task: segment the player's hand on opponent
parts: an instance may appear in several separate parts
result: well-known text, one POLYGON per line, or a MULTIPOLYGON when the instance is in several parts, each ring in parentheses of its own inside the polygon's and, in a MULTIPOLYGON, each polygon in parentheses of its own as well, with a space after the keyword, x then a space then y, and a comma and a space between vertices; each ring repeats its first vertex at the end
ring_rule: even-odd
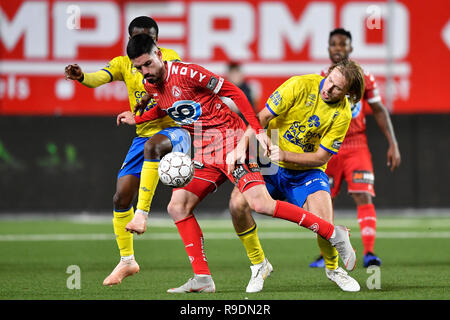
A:
POLYGON ((151 98, 149 94, 147 92, 145 95, 141 97, 140 101, 135 105, 134 112, 135 114, 139 114, 142 115, 145 109, 146 109, 151 98))
POLYGON ((121 113, 117 116, 116 122, 117 120, 117 126, 121 126, 119 125, 123 123, 130 125, 134 125, 136 124, 135 119, 135 115, 130 111, 126 111, 121 113))
POLYGON ((65 76, 66 80, 81 80, 83 73, 80 66, 77 64, 70 64, 72 65, 67 65, 65 68, 65 76))
POLYGON ((401 157, 399 149, 397 144, 391 144, 388 149, 387 154, 387 166, 390 167, 391 172, 392 172, 400 165, 401 161, 401 157))
POLYGON ((259 142, 264 150, 264 154, 265 156, 269 156, 270 151, 271 141, 266 132, 267 131, 260 131, 257 135, 256 133, 256 138, 259 142))
POLYGON ((246 140, 246 137, 243 137, 234 150, 228 153, 226 157, 227 171, 229 175, 235 168, 237 163, 245 163, 245 162, 247 155, 247 145, 246 143, 242 143, 240 142, 246 140))

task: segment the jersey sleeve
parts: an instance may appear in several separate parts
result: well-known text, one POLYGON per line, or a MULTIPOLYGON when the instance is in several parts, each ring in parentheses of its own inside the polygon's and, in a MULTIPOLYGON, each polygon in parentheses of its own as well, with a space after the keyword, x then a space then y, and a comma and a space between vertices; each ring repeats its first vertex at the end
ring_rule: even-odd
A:
POLYGON ((167 115, 166 113, 157 106, 155 106, 141 115, 137 115, 135 116, 135 120, 136 124, 141 124, 148 121, 152 121, 157 119, 162 118, 167 115))
POLYGON ((123 64, 122 57, 116 57, 109 62, 105 67, 100 70, 96 72, 90 73, 83 73, 84 79, 80 82, 84 85, 91 88, 94 88, 112 81, 123 81, 122 70, 123 64))
POLYGON ((274 116, 277 116, 286 112, 293 106, 295 102, 298 98, 303 92, 303 86, 301 81, 298 81, 299 77, 295 76, 296 77, 292 77, 286 81, 271 94, 267 101, 265 105, 274 116))
POLYGON ((189 67, 196 71, 201 75, 198 77, 190 77, 191 85, 201 89, 202 90, 206 90, 213 94, 220 96, 227 97, 233 100, 237 107, 252 128, 258 133, 262 128, 254 110, 244 93, 238 87, 227 80, 196 64, 191 64, 189 67))
POLYGON ((244 92, 235 85, 228 80, 224 80, 220 90, 218 91, 219 96, 224 96, 230 98, 236 105, 241 113, 253 129, 258 132, 262 129, 261 125, 252 106, 244 92))
MULTIPOLYGON (((336 112, 333 116, 333 122, 329 130, 325 134, 321 140, 320 147, 325 150, 332 154, 337 154, 343 142, 351 121, 351 113, 345 113, 341 110, 336 112)), ((350 110, 350 106, 348 101, 346 97, 345 101, 346 104, 345 109, 350 110)))
POLYGON ((375 80, 374 76, 368 72, 365 72, 364 76, 365 80, 365 87, 364 98, 369 104, 372 103, 381 102, 381 97, 379 93, 378 87, 375 80))

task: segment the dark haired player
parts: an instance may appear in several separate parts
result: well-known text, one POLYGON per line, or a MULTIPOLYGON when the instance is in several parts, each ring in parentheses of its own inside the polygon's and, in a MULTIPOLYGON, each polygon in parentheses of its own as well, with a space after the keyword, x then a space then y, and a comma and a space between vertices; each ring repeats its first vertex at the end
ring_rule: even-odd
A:
MULTIPOLYGON (((142 34, 130 39, 127 48, 127 53, 136 68, 144 74, 146 92, 156 100, 156 106, 141 116, 135 116, 129 111, 121 113, 117 119, 118 123, 125 123, 132 125, 154 120, 168 115, 189 132, 194 139, 194 160, 198 163, 193 180, 187 186, 174 190, 167 209, 178 229, 193 269, 194 277, 178 288, 168 289, 169 293, 204 292, 215 292, 215 285, 210 273, 206 257, 202 232, 193 213, 194 209, 207 195, 215 190, 228 179, 232 181, 242 193, 252 210, 262 214, 294 222, 317 233, 336 247, 347 268, 351 271, 355 265, 355 254, 349 239, 348 230, 342 226, 335 226, 329 222, 301 208, 284 201, 276 201, 269 195, 263 178, 256 163, 245 162, 250 137, 255 133, 258 140, 266 149, 270 147, 270 141, 243 92, 230 82, 214 74, 198 65, 179 62, 164 62, 160 51, 149 36, 142 34), (231 110, 219 97, 224 96, 233 100, 249 124, 248 128, 239 116, 231 110)), ((329 79, 342 79, 342 75, 337 68, 331 77, 322 84, 325 97, 331 101, 345 99, 346 88, 341 89, 329 79)), ((350 116, 347 104, 338 104, 345 114, 337 120, 338 113, 330 122, 339 122, 344 133, 348 127, 350 116)))
MULTIPOLYGON (((401 157, 389 113, 382 103, 374 77, 369 73, 365 71, 365 93, 363 98, 359 103, 352 105, 352 120, 349 128, 339 153, 329 161, 326 173, 330 178, 331 192, 333 200, 338 195, 343 179, 348 183, 348 193, 352 196, 357 207, 357 216, 360 227, 364 253, 363 266, 367 267, 371 265, 381 265, 381 259, 374 252, 376 229, 376 213, 372 198, 375 196, 374 185, 374 174, 372 161, 366 138, 365 103, 370 107, 377 124, 388 141, 387 164, 393 172, 400 165, 401 157)), ((348 58, 353 50, 351 33, 346 30, 339 28, 330 32, 329 39, 329 57, 334 64, 348 58)), ((320 267, 335 268, 338 262, 333 253, 326 255, 322 252, 321 256, 309 265, 313 267, 320 267)), ((323 70, 322 75, 327 74, 323 70)))
MULTIPOLYGON (((126 230, 128 224, 132 226, 134 217, 144 219, 142 212, 148 212, 159 178, 157 173, 158 161, 144 161, 144 144, 149 141, 146 147, 148 152, 152 154, 153 159, 158 159, 170 151, 188 152, 191 143, 189 134, 178 126, 169 116, 159 120, 145 123, 136 127, 136 134, 117 176, 116 192, 113 198, 113 223, 114 231, 121 258, 119 263, 109 276, 104 279, 103 285, 112 285, 119 284, 126 277, 139 272, 139 267, 134 257, 133 234, 126 230), (138 201, 136 216, 134 212, 133 203, 138 191, 142 169, 152 172, 150 178, 153 182, 140 203, 138 201)), ((77 64, 69 65, 65 67, 65 75, 67 79, 76 80, 87 87, 94 88, 113 81, 124 81, 127 87, 131 110, 140 100, 145 93, 142 74, 134 68, 128 56, 118 56, 111 60, 105 68, 93 73, 84 73, 77 64)), ((129 24, 128 31, 130 38, 141 33, 147 34, 157 42, 158 36, 158 26, 152 18, 145 16, 141 16, 136 18, 129 24)), ((170 49, 160 48, 164 60, 180 61, 180 58, 176 52, 170 49)), ((151 101, 145 106, 148 110, 152 105, 151 101)))

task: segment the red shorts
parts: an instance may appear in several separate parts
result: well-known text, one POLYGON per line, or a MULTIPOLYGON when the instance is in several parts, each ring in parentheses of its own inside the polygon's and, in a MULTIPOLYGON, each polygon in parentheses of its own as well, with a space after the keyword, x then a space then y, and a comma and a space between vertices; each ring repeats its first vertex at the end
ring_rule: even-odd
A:
POLYGON ((337 155, 333 155, 328 163, 326 173, 329 177, 330 181, 331 196, 334 197, 338 196, 343 178, 347 183, 348 189, 348 193, 368 193, 374 197, 375 196, 374 185, 374 174, 371 154, 368 148, 353 148, 349 149, 341 149, 337 155))
POLYGON ((186 186, 182 188, 177 188, 189 191, 198 196, 201 200, 206 197, 209 193, 214 192, 218 189, 218 187, 228 179, 238 187, 241 192, 245 191, 256 185, 265 184, 263 176, 261 175, 259 166, 255 163, 244 164, 236 165, 236 167, 231 174, 227 174, 227 168, 226 164, 220 165, 213 165, 203 164, 197 161, 194 161, 195 167, 195 172, 193 180, 186 186))

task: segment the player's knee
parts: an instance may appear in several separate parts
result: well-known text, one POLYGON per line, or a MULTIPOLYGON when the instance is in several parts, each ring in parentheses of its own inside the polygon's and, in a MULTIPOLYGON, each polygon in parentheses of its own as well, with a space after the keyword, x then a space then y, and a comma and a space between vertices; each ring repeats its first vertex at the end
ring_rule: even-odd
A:
POLYGON ((372 202, 372 198, 370 194, 366 193, 353 193, 352 195, 356 205, 360 205, 371 204, 372 202))
POLYGON ((249 200, 248 204, 251 210, 252 210, 258 213, 265 213, 266 211, 266 206, 264 201, 260 201, 260 199, 256 199, 258 198, 249 200))
POLYGON ((174 221, 177 221, 185 218, 189 215, 190 211, 188 207, 183 203, 179 203, 171 201, 167 206, 167 210, 169 214, 174 221))
POLYGON ((270 196, 261 195, 259 195, 248 200, 247 198, 250 209, 258 213, 270 216, 272 216, 275 209, 276 203, 275 199, 274 201, 270 196))
POLYGON ((246 212, 250 210, 250 208, 247 202, 243 196, 241 195, 236 195, 233 193, 230 199, 229 204, 229 210, 231 215, 237 217, 243 215, 245 215, 246 212))
POLYGON ((160 160, 165 155, 170 152, 171 152, 172 148, 170 141, 168 142, 170 143, 156 143, 151 140, 149 140, 145 143, 144 148, 144 157, 147 159, 156 159, 160 160))

